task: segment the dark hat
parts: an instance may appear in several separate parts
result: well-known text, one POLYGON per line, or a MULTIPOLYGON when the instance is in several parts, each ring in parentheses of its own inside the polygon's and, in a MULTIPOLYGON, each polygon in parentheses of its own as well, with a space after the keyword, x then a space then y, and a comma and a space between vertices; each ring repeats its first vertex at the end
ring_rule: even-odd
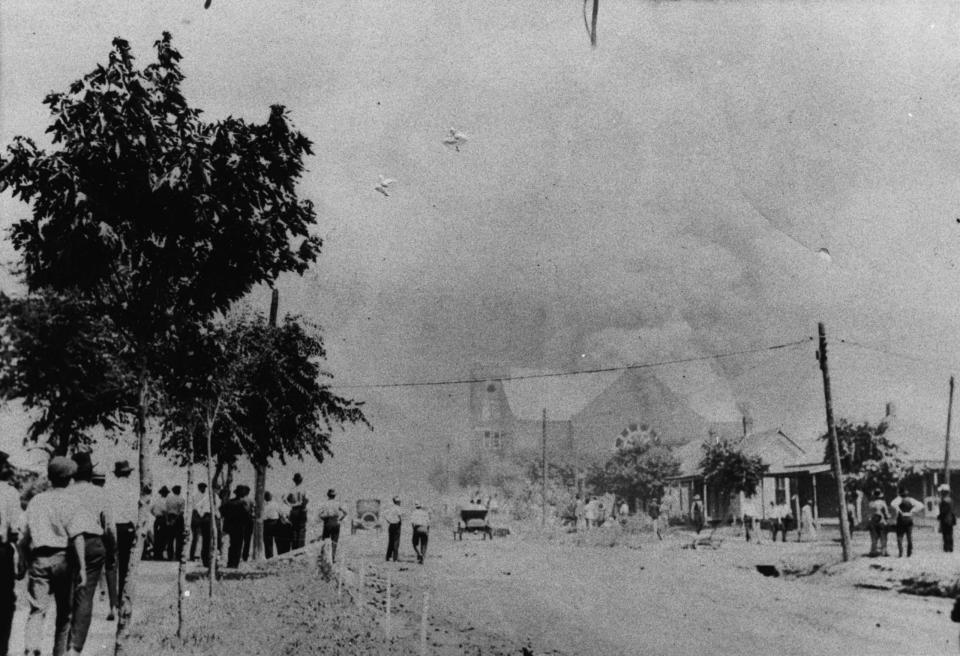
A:
POLYGON ((293 474, 293 479, 295 483, 301 483, 303 479, 302 475, 298 472, 293 474))
POLYGON ((77 472, 77 464, 71 459, 61 456, 56 456, 49 461, 47 469, 47 477, 52 481, 62 481, 71 477, 77 472))
POLYGON ((164 485, 158 491, 161 496, 165 496, 165 495, 169 494, 169 489, 168 487, 164 485))
POLYGON ((240 497, 245 496, 250 493, 250 487, 245 485, 241 484, 235 487, 235 494, 240 497))
POLYGON ((133 469, 127 460, 120 460, 115 462, 114 471, 115 475, 123 475, 131 473, 133 469))
POLYGON ((91 458, 91 454, 88 452, 80 452, 73 454, 72 458, 77 466, 74 476, 81 478, 90 478, 93 471, 93 464, 91 458))
POLYGON ((328 498, 333 498, 337 495, 336 494, 335 490, 331 488, 332 489, 328 489, 327 494, 328 498))

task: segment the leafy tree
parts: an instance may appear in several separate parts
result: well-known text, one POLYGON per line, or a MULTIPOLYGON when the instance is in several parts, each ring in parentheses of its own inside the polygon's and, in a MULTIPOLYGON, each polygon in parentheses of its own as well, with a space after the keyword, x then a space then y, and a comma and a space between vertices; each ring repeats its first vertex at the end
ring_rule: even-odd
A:
POLYGON ((664 445, 657 437, 643 443, 619 451, 601 467, 595 467, 588 473, 587 484, 595 489, 612 492, 619 497, 630 499, 640 498, 645 500, 662 496, 664 488, 669 478, 679 473, 679 463, 669 446, 664 445))
MULTIPOLYGON (((854 424, 845 419, 839 419, 835 425, 845 490, 861 490, 868 493, 877 488, 887 490, 896 486, 901 480, 924 472, 925 468, 906 461, 899 446, 886 436, 887 424, 883 422, 875 426, 868 423, 854 424)), ((824 456, 825 462, 833 462, 833 450, 828 434, 823 434, 820 439, 825 441, 824 456)))
MULTIPOLYGON (((14 221, 11 234, 27 289, 72 294, 92 304, 93 316, 105 316, 124 339, 136 385, 134 430, 138 438, 141 492, 140 519, 146 521, 151 484, 150 445, 146 429, 150 398, 179 331, 223 313, 256 284, 270 284, 283 272, 303 273, 320 252, 321 240, 307 231, 316 219, 312 202, 298 198, 296 183, 304 171, 303 158, 311 153, 311 141, 290 126, 284 107, 274 105, 265 124, 256 124, 232 117, 207 123, 181 94, 180 53, 172 47, 169 33, 156 43, 157 61, 139 70, 125 40, 116 38, 107 61, 71 85, 66 93, 51 93, 43 100, 51 114, 50 132, 54 149, 47 153, 27 137, 16 137, 0 162, 0 188, 32 206, 31 216, 14 221)), ((131 615, 134 585, 127 585, 119 612, 117 654, 123 653, 131 615)), ((31 362, 28 366, 49 367, 50 362, 31 362)), ((128 581, 135 581, 135 559, 128 581)))
POLYGON ((26 409, 39 411, 28 431, 27 440, 43 444, 54 454, 65 456, 69 447, 89 443, 89 430, 97 425, 110 432, 128 423, 134 411, 136 385, 124 356, 124 339, 115 329, 109 317, 95 315, 91 302, 73 295, 43 291, 20 298, 12 298, 0 292, 0 349, 0 394, 5 398, 20 398, 26 409))
POLYGON ((700 463, 700 468, 708 485, 714 486, 723 497, 734 493, 741 492, 748 496, 754 495, 769 465, 765 464, 759 456, 749 456, 725 438, 715 443, 705 442, 703 446, 703 456, 700 463))

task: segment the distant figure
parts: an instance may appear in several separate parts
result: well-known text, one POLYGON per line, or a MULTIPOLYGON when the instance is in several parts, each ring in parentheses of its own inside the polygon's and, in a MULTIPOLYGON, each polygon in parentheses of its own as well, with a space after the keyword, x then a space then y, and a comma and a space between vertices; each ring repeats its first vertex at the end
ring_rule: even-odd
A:
POLYGON ((401 533, 401 523, 402 519, 401 510, 401 502, 399 497, 393 497, 392 502, 385 509, 381 515, 382 519, 387 525, 388 542, 386 556, 386 561, 397 561, 398 557, 399 545, 401 533))
POLYGON ((0 450, 0 654, 8 654, 10 637, 16 604, 15 585, 16 576, 14 555, 17 532, 21 515, 20 493, 9 483, 13 475, 13 470, 8 461, 8 454, 0 450))
POLYGON ((167 498, 169 495, 169 489, 164 485, 159 489, 158 493, 159 497, 155 500, 151 506, 151 513, 154 518, 153 533, 153 558, 156 560, 164 560, 166 555, 166 547, 168 539, 167 523, 166 519, 167 507, 167 498))
POLYGON ((348 513, 340 504, 336 499, 336 493, 334 489, 329 489, 327 493, 327 500, 320 505, 319 514, 319 519, 323 525, 323 530, 321 539, 325 541, 329 540, 331 547, 331 563, 336 563, 336 552, 339 539, 340 527, 341 522, 347 517, 348 513))
POLYGON ((619 520, 622 526, 626 526, 627 521, 629 516, 629 506, 626 500, 627 499, 623 499, 619 507, 618 512, 619 516, 619 520))
POLYGON ((290 507, 291 541, 290 548, 295 549, 302 548, 305 544, 306 537, 307 509, 308 499, 301 486, 303 479, 300 473, 295 473, 293 476, 294 487, 286 496, 286 502, 290 507))
POLYGON ((263 530, 264 552, 265 558, 269 559, 273 557, 274 553, 281 554, 280 545, 282 538, 282 531, 281 527, 282 521, 283 509, 280 503, 274 499, 272 495, 269 491, 265 491, 264 496, 263 519, 263 530))
POLYGON ((195 559, 195 549, 199 543, 201 552, 200 557, 204 566, 208 567, 210 562, 211 514, 210 494, 206 483, 200 482, 197 487, 197 493, 191 520, 191 528, 193 532, 190 551, 190 560, 195 559))
POLYGON ((913 528, 913 515, 922 508, 920 502, 909 496, 905 487, 901 485, 898 489, 898 496, 890 503, 895 517, 898 552, 898 557, 904 557, 903 541, 905 537, 907 542, 906 554, 908 558, 912 556, 913 546, 912 534, 913 528))
POLYGON ((591 496, 585 506, 585 516, 586 526, 588 530, 597 526, 598 525, 599 509, 599 503, 596 497, 591 496))
POLYGON ((770 501, 770 515, 772 539, 775 543, 779 532, 782 536, 782 541, 786 542, 786 531, 785 516, 784 512, 785 508, 785 504, 776 504, 774 501, 770 501))
POLYGON ((575 507, 574 512, 577 532, 582 532, 586 527, 586 505, 580 494, 576 494, 575 507))
POLYGON ((848 526, 852 537, 856 525, 855 516, 856 507, 854 501, 856 497, 855 495, 848 495, 846 503, 846 510, 848 518, 848 526))
POLYGON ((813 512, 812 503, 808 498, 801 508, 800 527, 800 531, 798 537, 805 535, 814 540, 817 538, 817 530, 814 519, 813 512))
POLYGON ((181 494, 182 490, 181 485, 174 485, 171 489, 171 494, 167 499, 166 524, 168 532, 167 554, 169 560, 180 560, 184 548, 185 508, 185 500, 181 494))
POLYGON ((868 505, 868 528, 871 540, 870 556, 875 557, 879 555, 888 556, 887 544, 888 528, 890 521, 890 514, 886 503, 883 499, 882 491, 878 488, 874 490, 871 501, 868 505))
POLYGON ((942 536, 944 552, 952 552, 954 544, 954 527, 956 523, 956 516, 953 509, 953 504, 950 495, 950 490, 948 485, 942 484, 938 489, 940 496, 939 511, 937 519, 939 526, 939 531, 942 536))
POLYGON ((421 503, 417 502, 414 510, 411 514, 410 519, 413 533, 412 538, 413 547, 416 554, 418 563, 423 564, 427 547, 430 523, 430 517, 428 511, 423 509, 421 503))
POLYGON ((705 521, 705 516, 703 504, 700 495, 694 495, 691 510, 691 520, 695 531, 698 535, 704 527, 705 521))
POLYGON ((249 492, 249 486, 239 485, 235 489, 235 496, 223 502, 220 513, 222 517, 224 533, 229 537, 227 568, 237 568, 241 560, 244 538, 248 525, 252 523, 252 518, 248 513, 248 506, 245 500, 249 492))
POLYGON ((653 530, 657 537, 661 540, 663 539, 660 525, 660 517, 661 513, 659 500, 655 498, 648 504, 647 511, 651 521, 653 530))
POLYGON ((757 520, 759 515, 756 498, 751 496, 745 496, 744 501, 741 505, 741 518, 745 534, 745 541, 750 542, 752 537, 759 544, 759 532, 755 530, 754 524, 757 520))

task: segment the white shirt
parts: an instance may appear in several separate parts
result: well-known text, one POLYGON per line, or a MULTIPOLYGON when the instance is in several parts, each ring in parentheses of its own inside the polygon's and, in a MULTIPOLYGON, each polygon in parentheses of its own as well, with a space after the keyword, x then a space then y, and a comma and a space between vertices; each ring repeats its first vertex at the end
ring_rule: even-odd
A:
POLYGON ((110 502, 113 520, 117 523, 128 523, 136 525, 138 520, 139 489, 133 480, 128 477, 118 477, 108 481, 103 488, 110 502))
POLYGON ((20 501, 20 493, 14 488, 6 482, 0 482, 0 543, 7 542, 11 531, 17 531, 20 525, 20 520, 22 512, 20 501))
POLYGON ((77 503, 71 487, 67 488, 52 488, 38 494, 30 500, 24 515, 24 533, 21 539, 29 542, 31 548, 45 547, 58 548, 66 548, 72 538, 83 532, 75 520, 77 513, 77 503))
POLYGON ((383 521, 389 524, 393 524, 401 522, 402 515, 400 506, 394 503, 389 503, 381 514, 383 521))
POLYGON ((275 500, 271 499, 270 501, 266 502, 263 507, 263 520, 279 520, 281 516, 282 512, 280 504, 275 500))
POLYGON ((109 530, 112 534, 115 530, 111 506, 105 490, 87 481, 80 481, 68 488, 76 503, 74 525, 79 532, 94 535, 102 535, 109 530))
POLYGON ((410 522, 412 526, 430 526, 430 519, 428 511, 422 508, 415 508, 410 515, 410 522))

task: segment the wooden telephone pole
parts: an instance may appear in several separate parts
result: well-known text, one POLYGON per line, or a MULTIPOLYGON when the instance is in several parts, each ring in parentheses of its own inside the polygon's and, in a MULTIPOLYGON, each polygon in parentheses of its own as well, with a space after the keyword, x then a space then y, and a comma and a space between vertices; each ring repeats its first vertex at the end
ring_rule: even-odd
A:
MULTIPOLYGON (((264 559, 264 539, 263 532, 264 524, 263 515, 266 473, 266 467, 262 465, 255 465, 255 508, 254 513, 255 519, 253 539, 253 557, 255 561, 264 559)), ((269 319, 269 325, 272 329, 276 326, 278 309, 279 293, 277 289, 272 289, 269 319)))
POLYGON ((954 378, 952 375, 949 380, 949 395, 945 444, 945 449, 943 475, 943 484, 950 486, 950 450, 951 428, 952 408, 954 392, 954 378))
POLYGON ((541 524, 544 528, 546 523, 547 503, 547 495, 546 490, 547 472, 546 449, 546 429, 547 413, 544 407, 542 417, 542 460, 541 464, 542 468, 542 510, 541 524))
POLYGON ((832 408, 832 402, 827 359, 827 346, 824 323, 820 321, 818 325, 819 331, 819 359, 823 380, 827 424, 829 441, 833 455, 832 469, 836 480, 838 495, 838 506, 841 534, 842 555, 843 561, 850 561, 850 530, 846 507, 846 500, 843 482, 840 455, 832 408))

